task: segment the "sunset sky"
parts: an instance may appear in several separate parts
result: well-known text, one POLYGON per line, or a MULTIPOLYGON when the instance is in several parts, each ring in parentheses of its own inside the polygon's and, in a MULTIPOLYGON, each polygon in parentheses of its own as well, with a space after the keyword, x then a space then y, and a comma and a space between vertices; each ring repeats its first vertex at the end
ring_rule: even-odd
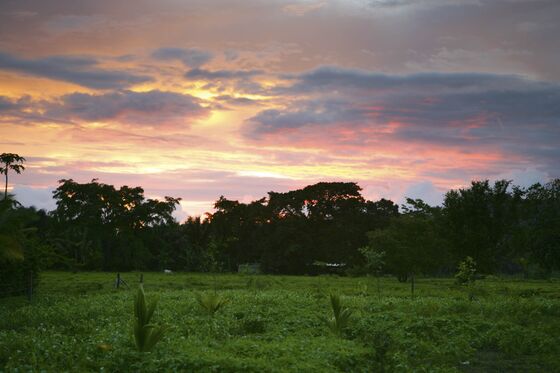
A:
POLYGON ((522 186, 560 176, 560 0, 408 0, 264 1, 110 0, 80 1, 2 0, 0 4, 0 152, 17 153, 27 158, 25 173, 11 176, 10 188, 23 204, 53 209, 52 191, 60 178, 71 178, 82 183, 97 177, 103 183, 144 187, 147 197, 182 197, 178 218, 209 212, 219 195, 247 202, 265 196, 268 191, 286 191, 321 181, 358 181, 367 199, 389 198, 401 203, 406 195, 439 204, 446 190, 467 185, 474 179, 511 179, 522 186))

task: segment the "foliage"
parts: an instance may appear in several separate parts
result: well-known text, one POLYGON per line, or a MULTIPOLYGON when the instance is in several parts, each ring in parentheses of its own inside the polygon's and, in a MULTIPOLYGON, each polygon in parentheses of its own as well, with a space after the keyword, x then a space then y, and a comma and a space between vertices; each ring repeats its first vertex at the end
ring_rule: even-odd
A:
POLYGON ((487 179, 486 181, 473 181, 470 188, 449 191, 445 196, 442 223, 444 235, 451 244, 450 250, 456 262, 470 255, 477 263, 482 273, 491 273, 505 264, 504 258, 515 256, 514 240, 518 217, 522 204, 522 191, 518 188, 514 188, 513 194, 508 191, 511 186, 511 181, 504 180, 496 181, 492 187, 487 179))
POLYGON ((153 259, 149 248, 158 248, 161 270, 165 265, 165 247, 175 223, 172 214, 180 200, 168 196, 162 201, 144 198, 143 189, 139 187, 131 188, 125 185, 118 189, 110 185, 100 183, 95 179, 88 183, 80 184, 71 179, 61 180, 58 188, 54 191, 57 207, 54 212, 50 232, 56 235, 50 239, 56 242, 62 255, 71 257, 77 265, 87 268, 124 270, 133 268, 142 269, 153 259), (62 241, 57 238, 64 237, 62 241))
POLYGON ((369 246, 365 246, 357 250, 365 257, 366 263, 366 267, 369 272, 376 275, 379 275, 385 263, 384 261, 385 255, 386 255, 384 251, 379 251, 369 246))
MULTIPOLYGON (((143 273, 149 294, 158 295, 157 320, 174 326, 149 354, 136 353, 130 333, 130 301, 138 289, 115 291, 111 284, 115 275, 101 272, 74 273, 66 272, 43 272, 41 286, 32 305, 21 296, 0 300, 0 371, 119 371, 290 372, 317 371, 323 372, 412 371, 456 372, 470 369, 482 372, 493 371, 560 372, 560 289, 558 281, 489 278, 478 280, 489 293, 477 302, 469 302, 451 278, 417 278, 419 285, 416 300, 408 299, 409 286, 389 277, 380 278, 386 294, 380 302, 375 296, 358 296, 357 285, 366 278, 291 276, 270 276, 270 286, 255 296, 246 286, 246 275, 217 274, 219 294, 233 301, 210 320, 201 312, 192 292, 211 289, 214 281, 209 274, 177 273, 171 278, 162 273, 143 273), (339 294, 356 315, 346 330, 344 338, 334 338, 318 317, 325 312, 325 296, 318 298, 310 296, 317 287, 339 294)), ((138 277, 137 273, 120 273, 130 285, 138 277)))
POLYGON ((23 208, 9 196, 7 200, 0 201, 0 297, 26 293, 31 282, 35 287, 38 283, 39 271, 42 266, 46 266, 50 248, 37 237, 36 223, 37 219, 36 211, 32 208, 23 208))
POLYGON ((432 273, 445 263, 446 258, 445 251, 445 242, 437 235, 437 228, 433 220, 425 217, 416 217, 409 215, 402 215, 392 221, 391 225, 384 229, 368 232, 370 250, 386 253, 385 260, 387 270, 397 275, 400 281, 405 281, 412 273, 432 273))
POLYGON ((195 296, 198 303, 201 308, 210 315, 213 316, 217 311, 225 306, 229 302, 225 299, 224 299, 214 292, 207 292, 205 293, 197 293, 195 296))
POLYGON ((166 329, 162 326, 154 325, 151 321, 153 315, 158 301, 152 301, 151 303, 147 303, 144 290, 142 285, 140 285, 134 303, 134 324, 133 329, 136 348, 141 352, 149 352, 164 336, 166 329))
POLYGON ((4 201, 8 200, 8 191, 7 193, 8 185, 8 174, 10 170, 15 172, 20 175, 22 171, 25 170, 25 166, 23 166, 23 162, 25 162, 25 158, 13 153, 2 153, 0 156, 0 163, 4 165, 0 165, 0 174, 5 174, 5 182, 4 201))
POLYGON ((333 314, 332 318, 327 320, 327 325, 332 332, 338 336, 342 336, 344 331, 346 330, 349 325, 350 320, 352 315, 352 311, 348 308, 343 306, 341 300, 340 296, 336 294, 329 294, 330 302, 333 314))
POLYGON ((458 284, 463 285, 469 285, 474 283, 476 279, 476 263, 472 257, 468 256, 464 260, 459 263, 457 272, 455 275, 455 279, 458 284))
MULTIPOLYGON (((321 274, 335 267, 348 274, 380 274, 379 260, 383 261, 383 271, 406 281, 414 275, 452 275, 458 262, 469 256, 477 262, 479 273, 523 273, 529 277, 547 278, 560 266, 560 180, 524 188, 514 186, 506 179, 491 184, 487 181, 474 181, 469 187, 448 191, 443 206, 433 207, 419 199, 407 199, 400 212, 398 206, 389 200, 368 201, 361 194, 361 188, 355 183, 323 182, 283 193, 271 192, 265 197, 246 204, 220 196, 215 205, 215 212, 204 217, 192 217, 179 224, 172 215, 180 200, 169 196, 163 200, 145 199, 143 188, 123 186, 119 188, 93 180, 87 184, 65 179, 53 193, 58 205, 52 212, 34 211, 33 222, 24 227, 36 229, 37 252, 49 254, 40 260, 51 268, 76 270, 183 270, 203 272, 237 271, 240 264, 257 262, 265 273, 298 274, 321 274), (385 252, 384 258, 367 258, 385 252), (322 269, 314 263, 326 263, 322 269)), ((0 232, 0 256, 17 255, 22 252, 21 240, 0 232)), ((12 210, 25 210, 16 206, 12 210)))

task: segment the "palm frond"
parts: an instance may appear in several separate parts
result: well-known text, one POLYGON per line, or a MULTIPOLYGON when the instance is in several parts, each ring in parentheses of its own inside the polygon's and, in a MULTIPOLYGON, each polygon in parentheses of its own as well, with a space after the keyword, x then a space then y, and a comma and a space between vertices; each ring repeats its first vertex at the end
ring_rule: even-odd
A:
POLYGON ((333 317, 327 320, 327 325, 335 335, 341 336, 346 328, 348 327, 352 314, 352 310, 346 307, 343 307, 340 296, 336 294, 331 294, 330 297, 331 306, 333 313, 333 317))
POLYGON ((206 294, 197 293, 195 296, 198 303, 203 310, 205 310, 208 314, 213 315, 220 309, 224 307, 228 302, 227 300, 221 297, 215 293, 204 293, 206 294))
POLYGON ((140 285, 138 292, 135 298, 134 309, 134 318, 133 333, 137 349, 142 352, 149 352, 163 337, 167 329, 165 327, 152 324, 150 322, 155 310, 157 304, 157 300, 147 304, 145 297, 145 293, 142 285, 140 285))

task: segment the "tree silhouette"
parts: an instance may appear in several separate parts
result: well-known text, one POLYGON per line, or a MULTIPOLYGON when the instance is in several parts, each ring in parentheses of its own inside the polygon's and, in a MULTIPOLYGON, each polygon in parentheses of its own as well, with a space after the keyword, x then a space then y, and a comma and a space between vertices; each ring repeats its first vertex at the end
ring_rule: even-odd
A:
POLYGON ((5 174, 5 190, 4 201, 6 201, 8 195, 7 191, 8 185, 8 173, 10 169, 19 174, 26 168, 22 164, 25 160, 25 158, 13 153, 2 153, 0 156, 0 162, 4 164, 4 165, 0 167, 0 174, 5 174))

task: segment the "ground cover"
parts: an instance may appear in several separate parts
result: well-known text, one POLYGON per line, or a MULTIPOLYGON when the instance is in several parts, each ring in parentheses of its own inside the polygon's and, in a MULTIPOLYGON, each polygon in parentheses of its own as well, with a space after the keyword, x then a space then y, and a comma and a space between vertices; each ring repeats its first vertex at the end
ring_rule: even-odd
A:
POLYGON ((50 371, 136 371, 279 372, 283 371, 314 372, 344 371, 367 372, 376 371, 485 372, 492 371, 547 372, 560 371, 560 285, 559 281, 507 279, 492 277, 477 281, 476 288, 469 290, 454 284, 453 279, 420 278, 416 280, 414 297, 410 291, 410 285, 388 277, 381 278, 379 293, 375 279, 328 276, 309 277, 221 274, 143 273, 147 300, 159 299, 152 321, 167 328, 164 338, 149 352, 137 352, 132 334, 134 296, 138 288, 140 273, 125 273, 121 275, 129 287, 114 288, 115 274, 46 272, 31 303, 24 297, 0 298, 0 370, 9 371, 45 370, 50 371), (348 326, 340 336, 329 329, 327 321, 333 315, 329 297, 331 293, 339 294, 342 305, 353 311, 348 326), (205 312, 196 295, 215 294, 227 302, 214 313, 205 312))

